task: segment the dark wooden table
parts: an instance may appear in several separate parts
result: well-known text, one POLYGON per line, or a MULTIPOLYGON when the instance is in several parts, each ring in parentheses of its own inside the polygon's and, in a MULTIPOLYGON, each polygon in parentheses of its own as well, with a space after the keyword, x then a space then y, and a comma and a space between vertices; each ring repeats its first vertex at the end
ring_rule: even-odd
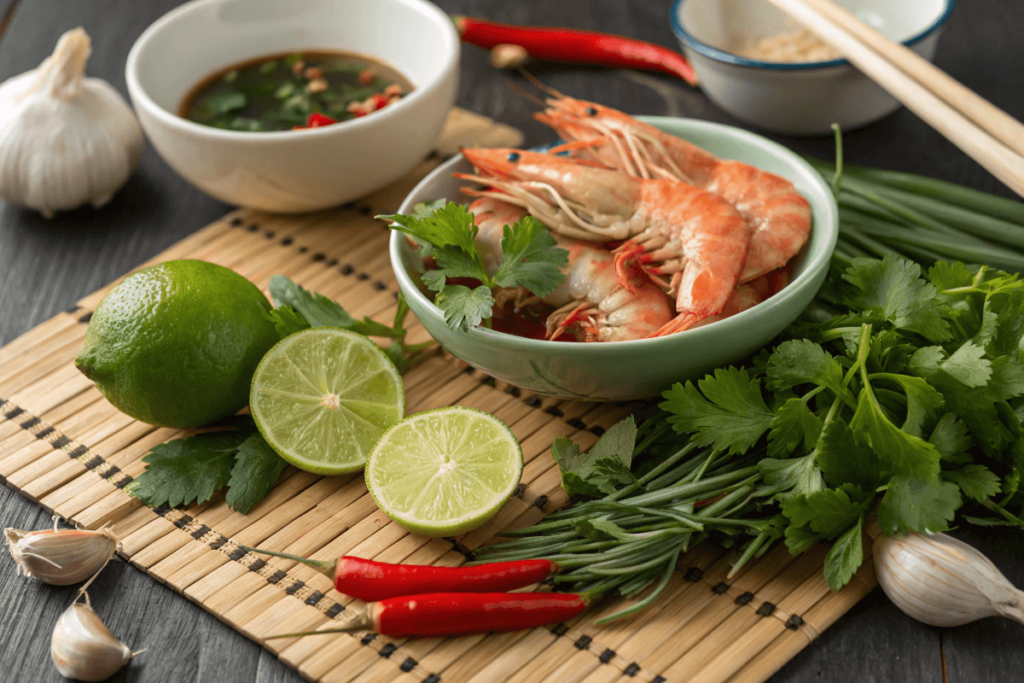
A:
MULTIPOLYGON (((0 204, 0 345, 7 342, 231 209, 187 185, 149 148, 129 184, 102 211, 80 210, 47 221, 35 213, 0 204)), ((987 619, 958 629, 933 629, 903 616, 878 589, 774 677, 775 682, 843 681, 979 683, 1024 680, 1024 627, 1006 620, 987 619)), ((251 682, 300 681, 300 677, 267 652, 197 606, 125 564, 114 563, 90 590, 107 625, 134 649, 150 650, 112 680, 169 683, 181 681, 251 682)), ((51 51, 60 33, 81 24, 92 37, 94 49, 87 73, 107 79, 125 95, 124 62, 133 42, 146 26, 179 3, 175 0, 0 0, 0 79, 34 68, 51 51)), ((1024 8, 1020 0, 961 0, 941 37, 936 64, 1016 118, 1024 118, 1020 37, 1024 8)), ((54 588, 18 577, 9 558, 0 559, 0 681, 61 681, 47 654, 53 624, 72 599, 75 590, 54 588)), ((848 162, 924 173, 1011 197, 997 181, 912 114, 904 110, 844 138, 848 162)), ((676 47, 668 22, 669 0, 602 0, 494 2, 483 0, 440 0, 445 10, 514 23, 561 25, 610 31, 676 47)), ((538 66, 532 70, 544 82, 568 94, 637 113, 678 115, 738 124, 698 92, 670 79, 626 72, 538 66)), ((509 86, 510 76, 492 70, 482 50, 465 49, 458 105, 524 129, 529 145, 551 140, 551 133, 529 117, 535 107, 509 86)), ((1024 535, 1002 532, 959 534, 987 553, 1017 586, 1024 585, 1024 535)), ((39 507, 8 489, 0 488, 0 525, 28 529, 44 528, 50 520, 39 507)), ((798 151, 830 158, 833 143, 827 139, 793 139, 771 136, 798 151)))

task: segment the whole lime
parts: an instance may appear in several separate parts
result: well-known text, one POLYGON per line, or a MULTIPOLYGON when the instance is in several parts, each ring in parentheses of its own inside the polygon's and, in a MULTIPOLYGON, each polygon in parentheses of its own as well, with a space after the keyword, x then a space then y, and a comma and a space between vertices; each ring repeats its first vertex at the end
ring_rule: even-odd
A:
POLYGON ((105 296, 92 316, 85 337, 85 347, 74 363, 90 379, 116 408, 139 421, 161 426, 183 428, 207 424, 234 414, 247 404, 252 376, 263 355, 280 339, 266 313, 272 305, 255 285, 229 268, 199 260, 176 260, 149 267, 130 276, 105 296))

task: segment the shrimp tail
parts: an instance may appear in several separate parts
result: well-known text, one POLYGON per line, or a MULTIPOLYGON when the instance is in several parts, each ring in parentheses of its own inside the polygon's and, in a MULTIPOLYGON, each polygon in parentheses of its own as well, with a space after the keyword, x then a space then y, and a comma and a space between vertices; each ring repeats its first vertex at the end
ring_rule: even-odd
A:
POLYGON ((576 328, 577 332, 576 337, 584 341, 597 341, 599 337, 599 331, 592 316, 593 306, 590 302, 583 300, 576 300, 569 303, 555 311, 550 315, 547 321, 547 339, 554 341, 572 328, 576 328))
POLYGON ((701 316, 688 312, 683 312, 671 321, 663 326, 649 337, 652 338, 666 336, 688 330, 701 320, 701 316))

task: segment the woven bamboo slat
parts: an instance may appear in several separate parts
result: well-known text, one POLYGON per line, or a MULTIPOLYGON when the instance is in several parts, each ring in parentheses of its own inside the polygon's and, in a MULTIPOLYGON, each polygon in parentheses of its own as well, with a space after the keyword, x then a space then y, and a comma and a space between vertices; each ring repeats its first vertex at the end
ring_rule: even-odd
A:
MULTIPOLYGON (((489 683, 495 681, 569 683, 692 681, 711 683, 763 681, 814 639, 877 583, 868 562, 844 591, 832 594, 823 581, 821 548, 794 559, 780 546, 729 579, 731 555, 708 542, 686 553, 660 601, 640 617, 595 627, 595 618, 621 608, 622 601, 607 599, 568 623, 528 631, 449 639, 397 639, 358 633, 266 640, 267 635, 333 628, 351 618, 361 603, 335 591, 330 580, 311 568, 282 558, 257 557, 239 546, 250 545, 324 559, 348 553, 385 561, 456 566, 503 529, 530 525, 567 502, 549 448, 554 437, 567 436, 584 449, 637 405, 599 404, 551 399, 508 385, 439 352, 404 376, 409 413, 455 404, 490 412, 506 422, 523 445, 525 465, 520 487, 498 514, 481 528, 454 539, 430 539, 409 534, 378 510, 359 475, 323 478, 288 467, 269 496, 246 516, 229 510, 222 496, 178 510, 145 507, 122 490, 146 468, 141 458, 155 445, 186 433, 137 423, 113 408, 73 366, 93 310, 119 279, 0 349, 0 475, 5 483, 70 522, 94 529, 108 523, 123 541, 122 557, 268 648, 310 680, 338 683, 489 683)), ((232 267, 265 290, 276 272, 340 301, 353 315, 388 320, 395 312, 397 288, 387 257, 388 229, 371 216, 394 211, 415 182, 463 145, 519 146, 519 132, 472 113, 454 110, 435 153, 393 186, 336 210, 294 217, 238 210, 183 240, 138 268, 173 258, 198 258, 232 267)), ((430 339, 418 322, 410 318, 410 340, 430 339)))

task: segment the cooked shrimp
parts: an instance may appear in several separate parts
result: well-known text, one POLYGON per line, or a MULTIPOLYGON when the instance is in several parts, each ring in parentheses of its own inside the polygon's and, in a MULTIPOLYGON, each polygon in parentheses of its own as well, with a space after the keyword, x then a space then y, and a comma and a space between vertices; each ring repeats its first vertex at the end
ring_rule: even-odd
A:
POLYGON ((593 103, 565 97, 548 99, 549 109, 534 116, 558 132, 565 140, 577 142, 584 158, 594 160, 638 178, 673 177, 691 185, 719 195, 731 203, 750 225, 753 232, 740 282, 747 282, 784 265, 806 244, 811 228, 811 213, 809 203, 787 179, 740 162, 722 159, 678 137, 665 133, 622 112, 593 103))
POLYGON ((478 231, 475 242, 482 257, 485 269, 489 275, 494 275, 502 261, 501 241, 503 236, 504 227, 513 225, 527 213, 524 209, 504 201, 490 197, 480 197, 469 205, 468 210, 473 215, 478 231))
POLYGON ((708 316, 718 314, 734 290, 745 261, 750 239, 750 227, 731 205, 722 198, 673 180, 631 178, 615 171, 590 167, 546 154, 507 149, 466 149, 462 151, 481 174, 459 176, 494 188, 472 192, 477 196, 495 197, 522 207, 553 231, 568 237, 596 241, 627 240, 617 251, 615 264, 620 283, 629 288, 628 265, 636 256, 652 276, 669 276, 667 288, 676 293, 677 331, 684 330, 708 316))
POLYGON ((547 338, 556 339, 566 332, 572 332, 579 341, 592 342, 621 341, 648 338, 675 317, 670 300, 637 264, 627 264, 630 288, 625 288, 619 281, 612 253, 591 244, 556 236, 559 246, 569 251, 568 263, 563 269, 566 278, 553 293, 542 300, 559 308, 550 315, 547 321, 547 338))
MULTIPOLYGON (((630 290, 619 285, 614 267, 614 257, 610 252, 591 245, 555 235, 558 246, 569 251, 568 263, 561 269, 566 278, 553 293, 541 299, 546 303, 559 307, 547 320, 547 337, 554 340, 568 331, 580 341, 592 342, 640 339, 650 336, 674 317, 669 299, 638 267, 630 268, 630 290)), ((501 262, 500 240, 505 225, 512 225, 528 213, 525 209, 497 198, 488 196, 476 199, 469 207, 478 228, 476 242, 484 258, 485 266, 492 275, 501 262)))

